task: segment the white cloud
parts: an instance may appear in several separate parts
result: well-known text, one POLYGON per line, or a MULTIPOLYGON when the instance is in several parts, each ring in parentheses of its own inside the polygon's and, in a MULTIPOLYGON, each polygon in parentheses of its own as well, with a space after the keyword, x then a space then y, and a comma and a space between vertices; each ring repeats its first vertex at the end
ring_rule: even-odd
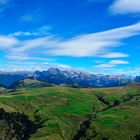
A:
MULTIPOLYGON (((114 29, 96 33, 86 34, 81 35, 68 39, 63 39, 56 36, 46 36, 28 40, 19 40, 14 37, 5 37, 4 36, 2 45, 6 44, 10 49, 10 51, 6 49, 5 51, 9 51, 8 55, 12 57, 11 55, 27 55, 28 53, 28 56, 38 53, 40 57, 41 56, 43 55, 50 56, 61 56, 82 57, 88 57, 92 56, 99 57, 103 57, 103 56, 112 58, 114 54, 116 58, 117 57, 127 57, 127 55, 120 53, 116 53, 111 51, 112 48, 117 47, 121 44, 123 39, 129 38, 140 34, 140 23, 137 23, 132 25, 114 29), (7 42, 7 38, 11 40, 7 42), (111 54, 106 54, 109 53, 111 54)), ((37 56, 33 56, 31 57, 35 57, 37 56)))
POLYGON ((47 61, 52 61, 56 59, 52 59, 45 57, 36 57, 30 56, 23 54, 19 54, 19 55, 12 53, 14 54, 8 55, 6 57, 11 60, 12 59, 13 60, 17 60, 21 61, 24 60, 22 61, 27 60, 34 60, 47 61))
POLYGON ((57 67, 63 69, 70 69, 73 68, 69 65, 62 64, 58 64, 57 67))
POLYGON ((115 29, 97 33, 87 34, 76 36, 71 39, 65 41, 61 41, 56 44, 56 47, 48 51, 51 55, 70 56, 78 57, 95 56, 101 56, 106 54, 108 50, 112 48, 120 45, 122 40, 130 37, 135 36, 140 34, 140 23, 139 23, 132 25, 115 29))
POLYGON ((16 38, 12 37, 4 36, 0 35, 0 49, 3 48, 1 49, 6 49, 10 47, 10 48, 13 47, 13 46, 18 44, 18 40, 16 38))
POLYGON ((55 41, 55 39, 50 36, 46 36, 48 37, 42 37, 34 39, 22 41, 17 45, 19 45, 18 48, 14 49, 14 53, 15 52, 21 53, 19 52, 23 53, 21 52, 27 52, 31 50, 35 51, 37 51, 33 49, 35 49, 39 48, 37 49, 42 50, 43 48, 43 52, 45 48, 45 50, 52 49, 52 47, 56 45, 56 44, 59 42, 55 41))
POLYGON ((9 36, 31 36, 32 34, 33 33, 29 32, 17 31, 19 32, 10 33, 9 36))
POLYGON ((53 28, 51 26, 47 25, 46 26, 42 26, 42 27, 35 29, 37 30, 32 31, 28 32, 30 31, 26 32, 27 31, 23 32, 25 31, 19 31, 12 33, 9 34, 9 36, 13 37, 11 36, 15 37, 26 36, 36 37, 37 35, 37 37, 41 36, 45 36, 50 34, 49 31, 53 28))
POLYGON ((113 60, 107 63, 94 66, 96 68, 110 68, 114 67, 118 65, 126 64, 130 64, 129 63, 128 61, 120 60, 113 60))
POLYGON ((114 14, 132 14, 130 13, 134 14, 138 13, 139 15, 140 11, 140 0, 115 0, 115 1, 111 7, 110 8, 111 12, 114 14))
POLYGON ((129 62, 128 61, 118 60, 113 60, 109 62, 109 63, 113 65, 124 64, 128 64, 129 62))
POLYGON ((102 56, 100 57, 107 58, 118 58, 129 57, 129 55, 127 54, 116 52, 114 53, 109 53, 102 56))
POLYGON ((1 64, 0 62, 0 70, 2 71, 6 71, 4 72, 9 71, 33 71, 37 70, 42 71, 46 70, 51 67, 54 67, 65 70, 66 69, 72 69, 72 67, 68 65, 64 64, 60 64, 52 62, 48 63, 45 61, 41 63, 36 61, 18 61, 18 59, 15 61, 8 61, 7 63, 3 63, 1 64))
POLYGON ((112 75, 110 74, 115 75, 125 75, 123 74, 128 75, 136 76, 140 75, 140 67, 139 66, 134 68, 132 67, 123 67, 123 69, 121 68, 98 68, 94 69, 94 72, 98 73, 107 74, 112 75))

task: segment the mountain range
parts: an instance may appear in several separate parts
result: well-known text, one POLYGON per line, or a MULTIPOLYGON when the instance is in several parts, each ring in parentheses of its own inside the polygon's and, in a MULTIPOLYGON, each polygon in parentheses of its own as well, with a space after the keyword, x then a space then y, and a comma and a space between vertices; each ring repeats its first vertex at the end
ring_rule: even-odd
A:
MULTIPOLYGON (((44 71, 26 72, 28 71, 15 72, 11 72, 3 73, 5 72, 0 72, 0 86, 2 87, 10 88, 16 86, 16 84, 22 83, 23 86, 23 84, 22 82, 18 82, 27 79, 33 79, 31 80, 41 81, 37 83, 37 85, 42 84, 40 85, 45 85, 45 86, 49 84, 61 85, 61 84, 77 86, 78 87, 106 87, 121 86, 126 85, 132 82, 140 82, 140 76, 132 77, 134 76, 118 75, 111 75, 95 74, 91 74, 79 71, 69 70, 61 70, 57 68, 51 67, 48 70, 44 71), (42 81, 43 83, 43 84, 41 83, 42 81)), ((34 86, 33 82, 32 85, 34 86)))

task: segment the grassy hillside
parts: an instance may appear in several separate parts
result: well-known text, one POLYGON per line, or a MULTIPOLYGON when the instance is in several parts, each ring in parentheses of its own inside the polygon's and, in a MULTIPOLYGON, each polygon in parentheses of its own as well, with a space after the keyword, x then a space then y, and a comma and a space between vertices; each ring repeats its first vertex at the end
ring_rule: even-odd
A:
POLYGON ((35 133, 31 134, 30 140, 78 140, 93 140, 91 139, 100 140, 106 139, 113 140, 122 140, 137 139, 140 134, 140 111, 139 113, 140 105, 140 84, 132 84, 132 85, 124 87, 111 88, 89 89, 84 89, 67 87, 59 86, 48 87, 34 88, 25 88, 17 89, 16 91, 10 92, 4 94, 0 94, 0 107, 4 109, 7 112, 18 112, 27 115, 32 122, 43 122, 42 127, 37 129, 35 133))
POLYGON ((14 82, 10 87, 9 85, 9 90, 11 88, 12 89, 25 88, 30 88, 43 87, 51 86, 52 85, 46 82, 42 82, 37 80, 29 79, 25 79, 23 80, 18 81, 14 82))
POLYGON ((0 86, 0 92, 4 91, 5 89, 5 88, 0 86))

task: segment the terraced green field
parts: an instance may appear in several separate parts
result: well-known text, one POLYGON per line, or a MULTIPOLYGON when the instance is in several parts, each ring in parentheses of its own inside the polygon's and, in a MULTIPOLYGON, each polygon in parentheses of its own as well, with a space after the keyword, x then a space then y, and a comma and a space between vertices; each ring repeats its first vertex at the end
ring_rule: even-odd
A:
POLYGON ((36 88, 21 88, 14 91, 10 91, 2 94, 0 94, 0 108, 2 108, 7 112, 18 112, 27 115, 31 121, 35 122, 37 120, 42 123, 42 127, 38 128, 34 133, 30 135, 29 139, 32 140, 138 140, 140 137, 140 84, 132 84, 125 87, 107 88, 93 89, 75 88, 59 86, 46 87, 36 88))

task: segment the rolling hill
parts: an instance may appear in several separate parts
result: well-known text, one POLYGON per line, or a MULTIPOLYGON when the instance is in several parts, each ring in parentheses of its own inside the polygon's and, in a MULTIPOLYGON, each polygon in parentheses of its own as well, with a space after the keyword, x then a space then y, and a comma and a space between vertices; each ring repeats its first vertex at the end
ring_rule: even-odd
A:
POLYGON ((31 88, 44 87, 50 86, 52 85, 46 82, 42 82, 37 80, 27 78, 27 79, 22 80, 14 82, 14 83, 7 88, 12 89, 25 88, 31 88))
MULTIPOLYGON (((26 122, 31 122, 32 126, 37 129, 28 133, 29 137, 26 139, 35 140, 93 140, 91 139, 100 140, 138 140, 140 135, 140 114, 139 110, 140 106, 140 83, 135 83, 128 86, 121 87, 107 88, 75 88, 62 86, 40 87, 28 87, 18 88, 14 91, 3 94, 0 94, 0 107, 4 109, 4 112, 9 113, 12 117, 10 118, 15 118, 16 115, 12 114, 18 113, 19 116, 27 116, 26 120, 22 124, 19 119, 17 121, 21 128, 24 128, 20 134, 25 135, 28 129, 26 122)), ((0 130, 9 127, 7 126, 3 128, 2 122, 6 121, 2 118, 0 118, 0 130)), ((0 136, 1 139, 7 134, 3 132, 0 136)), ((12 138, 18 137, 18 133, 14 133, 12 138)), ((10 126, 14 126, 15 122, 11 121, 10 126)), ((16 132, 16 127, 12 130, 16 132)), ((25 140, 21 138, 20 140, 25 140)), ((3 124, 6 125, 6 123, 3 124)))

